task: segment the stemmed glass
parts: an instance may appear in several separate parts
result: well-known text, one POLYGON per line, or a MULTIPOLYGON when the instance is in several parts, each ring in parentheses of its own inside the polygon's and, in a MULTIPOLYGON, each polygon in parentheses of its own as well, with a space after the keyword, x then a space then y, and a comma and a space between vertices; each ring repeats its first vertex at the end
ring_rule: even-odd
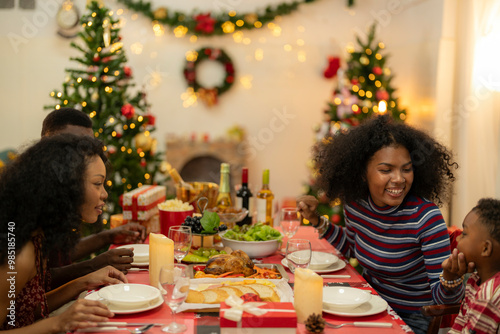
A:
POLYGON ((182 305, 188 294, 190 282, 188 270, 188 266, 181 264, 170 264, 170 265, 161 266, 159 278, 159 288, 163 296, 165 303, 169 306, 172 311, 172 322, 167 326, 162 329, 162 331, 170 333, 180 333, 186 331, 187 327, 183 324, 176 323, 175 318, 176 310, 182 305))
POLYGON ((192 234, 191 227, 187 226, 172 226, 169 228, 168 237, 174 241, 174 256, 178 263, 181 263, 182 259, 187 255, 190 250, 191 246, 192 238, 192 234))
POLYGON ((300 217, 297 208, 284 208, 281 210, 280 223, 283 232, 288 239, 289 240, 296 234, 300 226, 300 217))
POLYGON ((286 253, 287 265, 291 272, 294 273, 296 268, 307 268, 310 263, 312 254, 311 245, 309 241, 304 239, 292 239, 287 242, 286 253))

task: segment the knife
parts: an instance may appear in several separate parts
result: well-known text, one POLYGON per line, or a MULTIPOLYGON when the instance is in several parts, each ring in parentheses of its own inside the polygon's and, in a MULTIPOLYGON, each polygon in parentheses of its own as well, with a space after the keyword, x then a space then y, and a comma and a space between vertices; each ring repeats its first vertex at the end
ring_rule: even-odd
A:
POLYGON ((119 322, 98 322, 97 325, 98 327, 115 326, 143 326, 151 324, 155 326, 162 326, 165 324, 157 323, 153 323, 155 324, 149 323, 137 323, 119 322))

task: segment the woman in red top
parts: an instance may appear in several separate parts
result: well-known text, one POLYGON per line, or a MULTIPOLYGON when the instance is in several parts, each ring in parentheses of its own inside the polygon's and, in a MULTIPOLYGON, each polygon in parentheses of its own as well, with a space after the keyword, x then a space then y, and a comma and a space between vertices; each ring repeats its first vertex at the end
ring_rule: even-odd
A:
POLYGON ((81 136, 67 135, 60 135, 43 139, 29 148, 13 162, 1 170, 0 178, 0 283, 0 329, 9 332, 57 333, 92 326, 101 321, 105 321, 114 315, 100 302, 80 299, 75 302, 64 312, 48 319, 49 313, 76 297, 83 291, 96 288, 102 285, 121 283, 127 281, 123 273, 112 267, 107 267, 72 281, 49 293, 45 293, 50 280, 47 268, 47 254, 53 250, 68 252, 72 249, 79 236, 78 231, 81 220, 93 224, 102 213, 107 194, 104 188, 106 169, 102 143, 95 139, 81 136))

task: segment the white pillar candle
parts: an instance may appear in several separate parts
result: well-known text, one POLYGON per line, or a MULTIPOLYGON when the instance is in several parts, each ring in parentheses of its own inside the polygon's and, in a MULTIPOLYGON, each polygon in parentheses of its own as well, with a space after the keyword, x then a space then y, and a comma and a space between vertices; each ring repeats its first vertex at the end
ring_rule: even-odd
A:
POLYGON ((159 276, 160 270, 162 266, 170 265, 173 266, 174 262, 174 242, 162 234, 149 233, 149 273, 150 285, 158 288, 159 276))
POLYGON ((295 277, 294 286, 294 305, 297 316, 297 321, 300 323, 304 323, 311 314, 315 313, 321 315, 322 311, 323 285, 323 278, 310 269, 297 268, 294 273, 295 277))

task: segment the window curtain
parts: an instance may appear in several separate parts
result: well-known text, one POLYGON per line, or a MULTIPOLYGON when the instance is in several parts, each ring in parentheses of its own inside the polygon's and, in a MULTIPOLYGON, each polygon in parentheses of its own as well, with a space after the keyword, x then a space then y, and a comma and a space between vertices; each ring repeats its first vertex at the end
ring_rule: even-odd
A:
POLYGON ((448 224, 461 227, 463 219, 480 198, 487 197, 500 198, 500 166, 499 162, 500 148, 500 61, 498 55, 500 51, 500 0, 444 0, 442 36, 439 50, 437 83, 435 135, 447 146, 451 148, 460 167, 456 173, 457 178, 450 206, 443 211, 448 224))

